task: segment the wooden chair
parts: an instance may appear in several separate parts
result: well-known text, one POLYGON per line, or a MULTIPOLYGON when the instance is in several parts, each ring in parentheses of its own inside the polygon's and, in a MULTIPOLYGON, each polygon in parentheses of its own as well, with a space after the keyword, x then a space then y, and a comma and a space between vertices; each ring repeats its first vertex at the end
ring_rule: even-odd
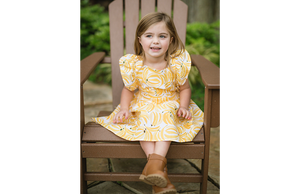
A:
MULTIPOLYGON (((112 75, 113 109, 120 103, 120 96, 123 85, 118 62, 119 58, 124 55, 124 51, 123 28, 126 27, 126 53, 134 53, 133 45, 136 27, 139 20, 139 0, 125 0, 125 12, 126 22, 123 21, 123 0, 115 0, 109 5, 110 35, 111 52, 110 56, 105 56, 105 52, 98 52, 92 54, 81 61, 81 80, 80 84, 81 104, 80 139, 81 163, 81 193, 87 193, 87 181, 139 181, 140 172, 132 173, 121 173, 117 172, 111 173, 95 173, 86 171, 86 158, 147 158, 139 144, 139 143, 130 142, 120 138, 101 126, 92 122, 85 124, 84 117, 83 90, 83 84, 97 65, 101 62, 104 63, 111 63, 112 67, 112 75)), ((172 143, 167 155, 167 159, 202 159, 201 174, 169 174, 170 182, 196 182, 200 183, 200 190, 202 194, 207 192, 208 169, 209 159, 210 128, 219 126, 219 68, 215 65, 200 55, 191 55, 192 65, 196 66, 200 73, 202 80, 205 85, 204 120, 204 125, 198 134, 194 139, 192 144, 172 143)), ((185 39, 188 6, 179 0, 174 0, 173 19, 181 39, 185 44, 185 39)), ((155 11, 155 0, 141 0, 141 15, 142 17, 148 13, 155 11)), ((172 0, 157 0, 157 11, 161 11, 171 15, 172 5, 172 0)), ((101 111, 98 116, 105 116, 111 113, 101 111)))

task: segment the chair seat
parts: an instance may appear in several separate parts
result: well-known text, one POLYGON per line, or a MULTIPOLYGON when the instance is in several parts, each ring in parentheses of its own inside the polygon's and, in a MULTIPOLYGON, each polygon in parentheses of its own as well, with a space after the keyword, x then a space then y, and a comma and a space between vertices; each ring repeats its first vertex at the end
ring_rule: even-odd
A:
MULTIPOLYGON (((82 158, 97 158, 101 156, 101 158, 114 158, 118 155, 118 158, 146 158, 146 157, 138 141, 134 141, 136 142, 126 140, 117 136, 113 133, 102 126, 94 122, 88 122, 84 127, 83 135, 82 140, 82 158)), ((180 143, 172 142, 166 158, 182 158, 200 159, 204 158, 204 138, 203 127, 201 129, 192 142, 180 143)), ((108 116, 111 112, 104 111, 100 113, 99 112, 98 116, 108 116)))

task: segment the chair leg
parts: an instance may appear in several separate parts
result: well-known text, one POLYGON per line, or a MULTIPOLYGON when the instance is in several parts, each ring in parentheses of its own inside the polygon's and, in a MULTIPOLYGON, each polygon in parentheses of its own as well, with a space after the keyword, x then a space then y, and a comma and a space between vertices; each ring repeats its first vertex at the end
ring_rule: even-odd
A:
POLYGON ((208 175, 208 156, 204 156, 206 157, 202 160, 202 166, 201 171, 203 176, 203 180, 201 184, 200 185, 200 194, 206 194, 207 192, 208 175))
POLYGON ((81 190, 80 193, 83 194, 87 194, 87 181, 85 181, 83 175, 85 171, 86 173, 86 158, 81 158, 81 162, 79 163, 81 163, 80 167, 81 165, 80 169, 81 167, 80 171, 81 169, 80 174, 80 185, 81 183, 80 190, 81 190))

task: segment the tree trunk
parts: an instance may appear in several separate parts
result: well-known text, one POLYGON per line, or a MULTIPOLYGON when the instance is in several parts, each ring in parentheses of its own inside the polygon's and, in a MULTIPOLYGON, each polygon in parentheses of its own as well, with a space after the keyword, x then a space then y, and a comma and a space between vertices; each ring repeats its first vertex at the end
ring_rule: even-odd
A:
POLYGON ((220 20, 220 7, 219 9, 220 4, 220 0, 181 0, 188 5, 188 21, 189 23, 196 22, 202 22, 211 23, 220 20))

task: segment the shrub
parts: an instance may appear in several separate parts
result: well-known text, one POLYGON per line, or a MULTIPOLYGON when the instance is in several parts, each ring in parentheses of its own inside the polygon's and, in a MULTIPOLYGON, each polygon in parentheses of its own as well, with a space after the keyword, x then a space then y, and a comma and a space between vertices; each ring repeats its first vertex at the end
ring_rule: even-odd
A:
POLYGON ((219 66, 219 56, 220 52, 219 39, 219 21, 211 24, 203 23, 198 23, 200 22, 195 23, 187 24, 186 37, 186 48, 190 54, 198 54, 203 56, 218 66, 219 66))
MULTIPOLYGON (((220 67, 219 61, 220 61, 219 54, 220 56, 219 31, 219 21, 211 24, 203 23, 195 23, 187 24, 186 39, 186 49, 190 54, 194 54, 201 55, 210 61, 220 67)), ((200 79, 200 75, 196 67, 192 66, 189 76, 189 80, 192 92, 192 96, 191 97, 198 106, 204 111, 204 85, 200 79)))
POLYGON ((81 54, 80 58, 82 59, 95 52, 103 51, 109 54, 110 49, 110 45, 109 22, 109 18, 108 13, 104 13, 104 8, 99 5, 95 5, 89 6, 87 1, 81 1, 81 8, 80 19, 81 25, 80 34, 81 54))

